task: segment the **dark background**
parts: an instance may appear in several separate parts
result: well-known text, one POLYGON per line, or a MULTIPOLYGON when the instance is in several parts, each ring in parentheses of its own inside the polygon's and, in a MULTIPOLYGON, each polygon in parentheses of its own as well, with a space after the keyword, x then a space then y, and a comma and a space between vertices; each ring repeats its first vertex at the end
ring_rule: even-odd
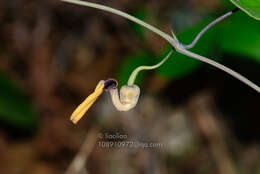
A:
MULTIPOLYGON (((78 124, 74 126, 69 119, 72 112, 94 89, 99 80, 114 78, 118 80, 120 86, 126 84, 131 71, 140 65, 151 65, 157 63, 170 48, 169 44, 161 38, 149 31, 118 16, 90 8, 51 0, 2 0, 0 6, 0 172, 4 174, 47 174, 66 173, 149 174, 153 173, 200 174, 234 174, 238 173, 255 174, 260 173, 260 163, 259 94, 236 79, 215 68, 176 53, 159 69, 142 73, 138 76, 137 83, 141 89, 141 95, 137 106, 129 112, 120 112, 115 109, 108 94, 104 93, 78 124), (99 142, 122 142, 120 141, 162 143, 163 147, 101 147, 99 142), (77 153, 87 160, 78 172, 73 167, 72 162, 77 153), (113 135, 126 135, 127 139, 116 138, 112 139, 99 137, 106 134, 113 135)), ((93 2, 107 5, 131 14, 156 26, 166 33, 170 33, 172 29, 177 33, 181 42, 188 44, 209 21, 235 8, 228 0, 181 0, 169 1, 147 0, 143 1, 133 0, 110 1, 98 0, 93 2)), ((260 23, 240 11, 215 26, 204 35, 192 51, 216 60, 233 69, 260 85, 260 23)))

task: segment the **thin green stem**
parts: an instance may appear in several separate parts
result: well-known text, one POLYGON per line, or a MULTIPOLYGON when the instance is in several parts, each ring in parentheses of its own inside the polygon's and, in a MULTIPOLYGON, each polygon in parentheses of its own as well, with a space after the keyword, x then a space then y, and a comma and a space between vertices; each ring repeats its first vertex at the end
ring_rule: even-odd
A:
POLYGON ((131 86, 133 85, 137 75, 140 71, 145 70, 150 70, 155 69, 162 65, 171 55, 173 52, 173 50, 171 50, 164 59, 157 64, 152 66, 140 66, 135 69, 130 76, 129 80, 128 81, 128 85, 131 86))
POLYGON ((200 31, 192 42, 192 43, 187 45, 183 44, 182 44, 185 49, 189 49, 195 46, 198 41, 204 33, 210 29, 212 27, 221 21, 225 19, 233 14, 238 11, 239 11, 239 8, 237 8, 233 10, 228 12, 221 16, 216 19, 210 23, 206 26, 200 31))
POLYGON ((211 65, 220 69, 234 77, 238 79, 242 82, 246 84, 250 87, 257 91, 259 93, 260 93, 260 89, 259 86, 258 86, 240 74, 225 66, 212 60, 208 59, 207 58, 191 52, 187 50, 183 49, 180 49, 177 51, 183 54, 188 55, 188 56, 204 62, 206 62, 211 65))

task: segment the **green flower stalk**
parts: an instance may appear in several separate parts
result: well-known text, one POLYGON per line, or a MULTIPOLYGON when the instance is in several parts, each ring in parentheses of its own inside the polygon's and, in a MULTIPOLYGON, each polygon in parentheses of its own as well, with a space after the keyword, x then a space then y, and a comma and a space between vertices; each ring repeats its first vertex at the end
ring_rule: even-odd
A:
POLYGON ((132 86, 133 85, 137 75, 140 71, 145 70, 151 70, 155 69, 159 67, 172 55, 173 51, 172 49, 168 54, 162 61, 155 65, 151 66, 140 66, 135 69, 130 76, 128 82, 128 86, 132 86))

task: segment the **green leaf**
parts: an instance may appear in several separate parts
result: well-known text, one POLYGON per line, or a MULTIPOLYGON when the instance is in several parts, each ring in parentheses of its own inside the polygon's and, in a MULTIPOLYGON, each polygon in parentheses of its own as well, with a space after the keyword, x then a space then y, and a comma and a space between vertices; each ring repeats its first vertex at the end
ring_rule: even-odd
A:
MULTIPOLYGON (((142 65, 150 65, 152 58, 151 54, 147 52, 140 52, 130 55, 128 55, 124 60, 120 66, 118 74, 118 78, 117 78, 119 83, 119 87, 122 85, 126 85, 128 80, 128 79, 135 68, 142 65)), ((144 77, 145 71, 141 71, 138 75, 135 81, 135 84, 139 84, 143 81, 144 77)))
POLYGON ((0 73, 0 120, 16 128, 22 129, 27 131, 31 131, 35 129, 36 127, 36 116, 34 111, 27 99, 16 86, 7 79, 4 75, 0 73))
MULTIPOLYGON (((172 77, 176 78, 180 78, 189 74, 198 68, 201 64, 201 62, 176 52, 174 52, 170 58, 163 65, 157 69, 157 72, 161 75, 168 78, 172 77)), ((204 56, 208 56, 214 46, 215 31, 217 31, 215 29, 211 29, 205 33, 191 51, 200 54, 204 56)), ((188 29, 187 30, 182 32, 177 36, 180 42, 183 43, 191 43, 192 41, 195 37, 205 25, 206 25, 212 20, 205 20, 205 21, 188 29)), ((171 48, 172 47, 167 47, 161 57, 161 60, 168 53, 171 48)))
POLYGON ((221 51, 234 54, 241 55, 243 55, 240 57, 250 58, 259 62, 260 62, 260 23, 257 21, 249 17, 243 13, 239 13, 233 16, 223 24, 222 23, 221 28, 218 28, 219 33, 216 41, 217 41, 221 51))
POLYGON ((260 20, 260 0, 232 0, 230 1, 245 12, 250 16, 258 20, 260 20))

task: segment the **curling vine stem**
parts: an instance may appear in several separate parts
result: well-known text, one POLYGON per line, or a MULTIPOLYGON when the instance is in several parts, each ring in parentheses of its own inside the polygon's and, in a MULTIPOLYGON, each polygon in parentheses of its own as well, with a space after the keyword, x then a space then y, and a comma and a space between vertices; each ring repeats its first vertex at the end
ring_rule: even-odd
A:
POLYGON ((85 1, 75 0, 60 0, 62 1, 80 5, 94 8, 109 12, 123 17, 128 19, 150 30, 164 38, 167 41, 176 49, 176 51, 185 55, 209 64, 219 69, 220 69, 236 78, 247 85, 255 90, 259 93, 260 93, 260 87, 255 84, 243 76, 229 68, 221 64, 210 59, 197 54, 187 50, 183 45, 181 45, 177 39, 177 38, 173 32, 172 31, 173 37, 152 26, 141 20, 126 13, 116 9, 102 5, 85 1))
POLYGON ((230 11, 223 15, 219 17, 210 23, 206 26, 200 31, 192 42, 192 43, 187 45, 183 44, 182 45, 185 49, 189 49, 195 46, 198 41, 205 32, 218 23, 223 20, 230 16, 241 9, 237 8, 233 9, 235 10, 230 11))

